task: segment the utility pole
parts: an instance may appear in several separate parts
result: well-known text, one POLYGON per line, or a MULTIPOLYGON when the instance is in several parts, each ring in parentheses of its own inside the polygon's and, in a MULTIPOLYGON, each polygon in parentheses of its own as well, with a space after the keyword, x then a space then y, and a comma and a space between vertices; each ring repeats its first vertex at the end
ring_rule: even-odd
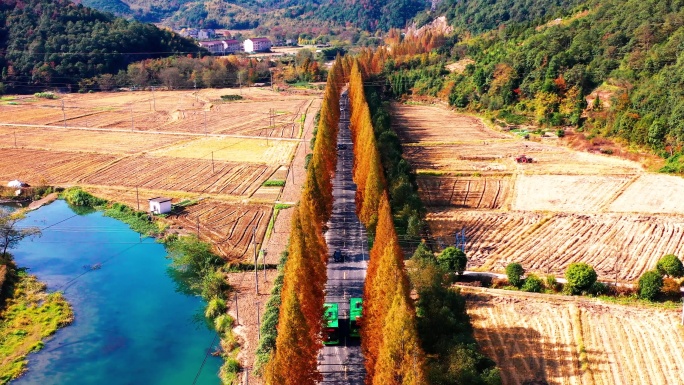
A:
POLYGON ((261 249, 263 267, 264 277, 264 282, 267 282, 266 269, 266 249, 261 249))
POLYGON ((136 196, 137 206, 137 210, 140 211, 140 206, 139 197, 138 186, 136 186, 136 196))
POLYGON ((16 131, 14 131, 14 145, 16 149, 17 147, 17 140, 16 131))
POLYGON ((235 302, 236 316, 236 324, 240 325, 239 324, 239 315, 238 298, 237 293, 235 293, 234 298, 235 302))
POLYGON ((200 220, 198 215, 196 225, 197 238, 199 239, 200 235, 200 220))
POLYGON ((65 108, 64 104, 64 100, 61 100, 61 107, 63 115, 63 122, 65 130, 67 128, 66 121, 65 108))
POLYGON ((254 262, 255 282, 255 291, 258 296, 259 293, 258 282, 258 278, 257 257, 257 245, 255 236, 256 228, 256 226, 253 230, 253 233, 252 242, 254 246, 254 262))
POLYGON ((257 313, 258 334, 258 338, 260 341, 260 311, 259 306, 260 308, 260 303, 258 300, 256 303, 257 313))

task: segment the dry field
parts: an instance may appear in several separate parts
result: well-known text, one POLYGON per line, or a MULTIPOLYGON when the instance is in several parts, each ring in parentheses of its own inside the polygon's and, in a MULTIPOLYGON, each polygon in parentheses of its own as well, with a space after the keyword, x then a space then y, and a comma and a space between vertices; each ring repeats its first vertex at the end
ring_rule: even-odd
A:
POLYGON ((199 234, 200 238, 210 242, 217 253, 230 261, 238 261, 253 262, 255 242, 259 242, 264 236, 271 215, 272 207, 267 205, 262 205, 220 202, 215 200, 203 200, 197 204, 187 207, 180 213, 169 216, 170 220, 174 223, 173 228, 185 232, 199 234))
POLYGON ((261 186, 275 171, 277 167, 254 164, 244 164, 222 161, 212 161, 208 159, 188 159, 168 157, 137 156, 125 158, 110 165, 82 179, 82 183, 92 185, 139 187, 159 190, 182 191, 245 196, 249 196, 261 186))
POLYGON ((512 206, 512 210, 531 211, 584 212, 598 212, 605 211, 614 201, 617 196, 625 190, 629 191, 631 183, 639 177, 632 175, 528 175, 524 174, 517 177, 515 194, 512 206))
POLYGON ((9 181, 16 178, 34 185, 44 181, 53 184, 75 183, 79 180, 116 160, 116 156, 105 154, 83 153, 60 151, 49 151, 26 149, 0 148, 0 180, 9 181))
POLYGON ((259 163, 274 165, 288 165, 297 142, 292 141, 239 138, 205 137, 155 151, 150 155, 172 157, 177 158, 210 159, 228 161, 236 162, 259 163))
POLYGON ((417 181, 420 193, 425 204, 430 207, 452 207, 474 209, 500 209, 509 197, 512 182, 510 176, 457 177, 443 176, 420 176, 417 181))
POLYGON ((16 105, 0 104, 0 124, 20 124, 62 126, 73 128, 99 128, 119 130, 191 133, 217 133, 239 135, 294 138, 300 133, 300 122, 308 107, 318 96, 282 94, 265 89, 249 88, 243 92, 233 89, 190 91, 147 91, 60 95, 60 100, 54 100, 19 97, 12 101, 16 105), (219 96, 227 94, 240 94, 244 100, 223 103, 219 96), (271 109, 275 115, 271 118, 271 109))
POLYGON ((680 218, 668 216, 640 215, 627 215, 615 213, 598 214, 554 213, 549 214, 520 212, 464 211, 453 210, 429 213, 427 218, 433 236, 452 243, 454 232, 464 228, 467 239, 466 252, 469 259, 469 269, 503 272, 505 265, 511 262, 520 262, 526 270, 562 275, 569 264, 575 262, 584 262, 593 266, 601 279, 613 281, 617 269, 618 279, 622 281, 635 281, 643 272, 654 268, 658 259, 666 254, 684 255, 684 223, 680 218))
POLYGON ((18 127, 0 126, 0 148, 14 148, 16 142, 16 147, 24 149, 35 149, 59 151, 90 152, 96 152, 112 154, 130 154, 152 150, 187 139, 180 136, 170 135, 154 135, 138 133, 130 133, 80 130, 57 128, 18 127))
POLYGON ((497 294, 467 294, 467 306, 475 331, 475 335, 484 353, 495 360, 501 371, 504 385, 520 385, 524 380, 543 379, 550 384, 684 384, 684 357, 680 354, 684 346, 684 333, 679 323, 679 311, 621 306, 580 300, 559 301, 547 296, 532 297, 498 292, 497 294), (581 345, 586 350, 586 357, 580 355, 581 345))
POLYGON ((634 281, 645 271, 654 268, 657 260, 666 254, 684 255, 684 204, 680 198, 684 193, 684 179, 672 176, 647 174, 640 164, 620 158, 577 151, 562 146, 553 139, 544 139, 540 142, 524 140, 512 134, 493 130, 474 118, 457 114, 440 107, 430 106, 411 106, 395 104, 397 129, 405 145, 405 154, 417 169, 428 171, 420 173, 418 180, 419 191, 429 211, 427 219, 432 235, 443 245, 454 241, 454 232, 465 229, 469 268, 502 272, 507 263, 519 262, 530 271, 562 275, 571 262, 586 262, 593 266, 603 280, 611 280, 634 281), (517 164, 513 158, 522 152, 536 160, 531 164, 517 164))

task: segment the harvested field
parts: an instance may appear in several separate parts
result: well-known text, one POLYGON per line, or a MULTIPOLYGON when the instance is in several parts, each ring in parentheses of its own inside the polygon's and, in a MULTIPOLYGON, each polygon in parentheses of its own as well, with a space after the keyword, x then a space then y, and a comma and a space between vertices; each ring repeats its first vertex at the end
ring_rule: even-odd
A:
POLYGON ((617 271, 619 281, 633 281, 646 271, 654 268, 658 259, 666 254, 673 253, 681 256, 684 252, 684 217, 610 214, 580 214, 560 213, 550 214, 514 212, 452 211, 427 214, 428 223, 434 236, 445 241, 451 242, 455 231, 466 228, 466 252, 469 258, 469 269, 503 272, 505 265, 511 262, 520 262, 526 270, 533 272, 563 274, 569 264, 575 262, 584 262, 593 266, 602 280, 614 280, 617 271))
POLYGON ((184 137, 168 135, 151 135, 147 134, 114 132, 50 128, 20 127, 0 126, 0 148, 11 148, 15 147, 27 149, 36 149, 62 151, 97 152, 115 154, 130 154, 145 151, 150 151, 183 140, 184 137))
POLYGON ((86 176, 106 166, 117 158, 113 155, 89 153, 83 153, 59 151, 46 151, 40 150, 0 148, 0 180, 8 180, 18 179, 36 185, 44 181, 50 184, 72 183, 80 180, 86 176))
POLYGON ((392 110, 393 121, 397 123, 396 128, 404 143, 445 142, 478 141, 510 138, 509 136, 489 129, 477 118, 454 113, 446 109, 435 106, 425 106, 407 105, 395 103, 392 110))
POLYGON ((61 95, 59 100, 27 98, 17 98, 14 102, 18 105, 0 105, 0 124, 20 124, 64 126, 66 117, 66 126, 73 128, 99 128, 125 130, 195 133, 217 133, 256 136, 293 138, 299 135, 300 122, 308 106, 318 96, 306 95, 285 95, 265 89, 254 89, 240 94, 244 98, 239 101, 225 102, 220 99, 220 95, 239 94, 239 90, 223 89, 219 90, 185 91, 147 91, 102 93, 82 95, 76 94, 61 95))
POLYGON ((684 347, 684 336, 678 323, 678 312, 653 308, 628 307, 581 300, 560 301, 548 296, 527 296, 495 292, 491 294, 467 294, 467 308, 472 321, 476 337, 484 353, 493 358, 500 368, 504 385, 520 385, 526 380, 545 380, 550 384, 676 384, 684 383, 684 358, 680 353, 684 347), (580 347, 586 350, 586 357, 580 357, 580 347))
POLYGON ((247 165, 223 161, 213 161, 206 159, 187 159, 164 157, 136 156, 123 159, 82 180, 83 184, 97 185, 137 187, 160 190, 182 191, 249 196, 262 185, 278 167, 252 164, 247 165))
POLYGON ((684 214, 684 200, 681 199, 684 195, 684 179, 680 177, 658 174, 645 174, 641 176, 622 193, 609 207, 609 211, 620 212, 653 213, 678 214, 684 214))
POLYGON ((463 177, 448 177, 420 176, 417 181, 420 193, 425 204, 431 207, 452 207, 474 209, 500 209, 508 197, 511 189, 511 180, 510 176, 463 177))
POLYGON ((516 182, 517 186, 513 202, 512 209, 516 210, 576 212, 596 212, 600 211, 612 203, 617 195, 638 177, 633 175, 519 175, 516 182))
POLYGON ((187 207, 181 212, 167 217, 173 222, 174 226, 185 232, 199 233, 201 239, 211 242, 217 254, 233 262, 253 262, 254 250, 254 242, 262 243, 273 207, 266 205, 260 205, 222 202, 214 200, 203 200, 197 204, 187 207))
POLYGON ((634 174, 641 172, 641 168, 637 163, 607 156, 579 152, 549 144, 532 142, 509 138, 495 141, 477 141, 463 142, 459 144, 425 144, 407 145, 403 148, 406 155, 416 169, 456 173, 518 172, 529 174, 553 174, 576 175, 599 174, 634 174), (515 157, 521 154, 525 154, 533 158, 534 162, 530 164, 516 164, 515 157))
POLYGON ((229 138, 208 137, 197 139, 153 152, 154 156, 166 156, 178 158, 211 159, 213 153, 213 160, 219 160, 236 162, 259 163, 274 165, 288 164, 297 142, 291 141, 257 139, 241 138, 229 138))

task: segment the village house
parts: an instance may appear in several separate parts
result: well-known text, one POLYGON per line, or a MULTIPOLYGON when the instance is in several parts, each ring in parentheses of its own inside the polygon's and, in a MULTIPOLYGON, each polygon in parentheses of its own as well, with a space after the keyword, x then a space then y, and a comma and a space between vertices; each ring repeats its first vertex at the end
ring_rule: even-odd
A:
POLYGON ((249 53, 254 52, 269 52, 272 46, 272 42, 267 38, 251 38, 253 39, 248 39, 244 41, 244 51, 249 53))
POLYGON ((202 47, 206 49, 214 55, 225 55, 235 53, 241 50, 242 46, 239 41, 235 40, 215 40, 211 41, 204 41, 197 43, 202 47))

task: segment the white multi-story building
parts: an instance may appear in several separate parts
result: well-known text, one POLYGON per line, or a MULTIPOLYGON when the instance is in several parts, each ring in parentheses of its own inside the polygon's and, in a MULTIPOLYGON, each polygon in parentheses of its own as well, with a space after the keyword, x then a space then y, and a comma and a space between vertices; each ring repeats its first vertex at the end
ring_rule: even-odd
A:
POLYGON ((272 46, 272 42, 267 38, 251 38, 253 39, 248 39, 244 41, 244 51, 249 53, 250 52, 268 52, 272 46))

